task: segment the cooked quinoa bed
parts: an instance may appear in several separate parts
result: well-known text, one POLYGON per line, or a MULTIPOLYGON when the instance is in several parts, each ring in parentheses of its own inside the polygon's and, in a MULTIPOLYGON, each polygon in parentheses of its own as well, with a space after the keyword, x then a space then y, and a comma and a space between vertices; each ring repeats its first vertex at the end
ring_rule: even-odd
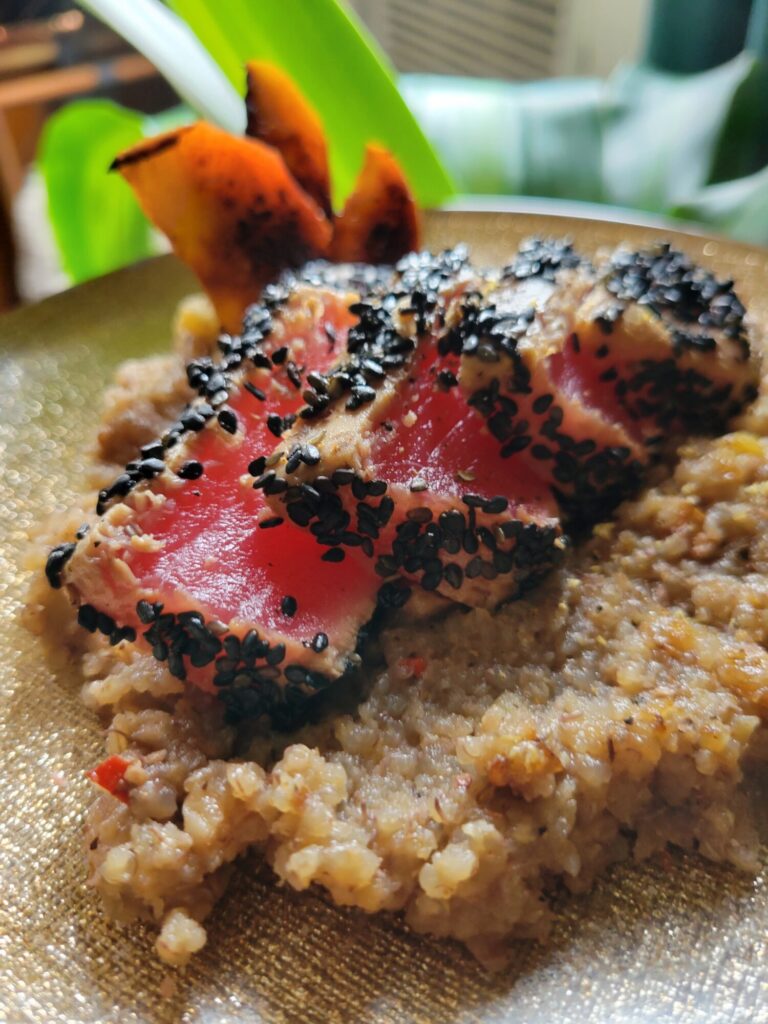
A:
MULTIPOLYGON (((414 930, 460 939, 489 966, 502 963, 509 938, 545 937, 551 918, 550 897, 559 885, 582 891, 612 861, 648 857, 671 843, 750 872, 757 870, 758 843, 741 780, 750 761, 765 760, 768 696, 768 397, 760 397, 724 438, 686 443, 674 468, 572 552, 566 564, 529 598, 493 614, 478 610, 389 625, 369 652, 367 668, 314 723, 288 735, 226 725, 214 700, 174 679, 162 665, 125 642, 115 648, 78 628, 64 594, 48 589, 41 571, 35 574, 26 624, 82 662, 85 701, 106 723, 106 751, 130 758, 128 805, 105 793, 97 798, 87 817, 90 879, 114 918, 152 918, 160 927, 156 950, 164 961, 180 966, 205 944, 204 920, 229 881, 232 863, 248 848, 259 847, 280 880, 300 890, 317 883, 340 905, 401 912, 414 930)), ((211 309, 198 297, 183 303, 176 326, 174 355, 124 364, 107 396, 95 446, 93 479, 82 508, 91 509, 95 491, 177 414, 189 397, 183 362, 213 346, 215 334, 211 309)), ((69 536, 84 516, 76 511, 45 531, 35 559, 41 570, 49 545, 69 536)))

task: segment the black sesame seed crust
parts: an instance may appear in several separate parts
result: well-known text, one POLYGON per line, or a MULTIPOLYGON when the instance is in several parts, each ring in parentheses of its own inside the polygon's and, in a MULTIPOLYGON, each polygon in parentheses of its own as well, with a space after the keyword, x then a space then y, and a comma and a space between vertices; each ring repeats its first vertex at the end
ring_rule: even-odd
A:
POLYGON ((735 293, 732 280, 721 281, 664 242, 644 252, 616 252, 576 326, 584 344, 593 339, 592 325, 613 336, 613 343, 619 353, 625 331, 638 349, 636 358, 624 361, 617 367, 606 367, 601 380, 615 382, 614 395, 631 417, 646 424, 651 435, 688 432, 709 434, 724 430, 729 419, 755 397, 758 372, 752 356, 744 306, 735 293))
POLYGON ((738 357, 743 361, 749 360, 750 349, 745 326, 745 308, 734 291, 732 280, 720 281, 711 273, 695 265, 687 255, 672 249, 668 243, 662 243, 644 252, 620 252, 614 255, 604 282, 606 289, 618 300, 617 310, 622 312, 631 301, 646 306, 658 318, 669 318, 670 324, 689 324, 689 329, 673 328, 673 349, 677 355, 686 348, 710 352, 718 346, 712 331, 722 331, 725 337, 734 342, 738 357))
MULTIPOLYGON (((188 665, 198 668, 211 665, 213 670, 212 681, 227 710, 227 721, 267 714, 274 716, 285 715, 290 707, 296 708, 330 683, 329 676, 301 664, 287 661, 286 645, 280 642, 270 642, 255 628, 241 635, 235 634, 213 621, 207 622, 201 613, 192 610, 174 614, 164 611, 163 604, 145 601, 138 602, 136 609, 138 618, 146 627, 141 634, 157 659, 166 663, 171 674, 182 680, 186 679, 188 665)), ((324 633, 325 641, 307 645, 307 649, 319 654, 329 646, 324 633)), ((81 606, 80 616, 88 606, 81 606)))
POLYGON ((624 497, 634 492, 640 483, 651 452, 643 461, 638 457, 636 445, 629 443, 623 431, 616 432, 617 443, 599 446, 592 438, 573 438, 563 426, 564 407, 556 403, 554 395, 546 393, 533 400, 531 407, 538 416, 531 422, 519 408, 521 392, 515 391, 502 395, 498 378, 493 378, 486 387, 478 388, 467 401, 487 418, 488 429, 500 443, 502 456, 508 458, 523 453, 537 465, 538 471, 548 482, 561 509, 572 526, 582 527, 607 515, 624 497), (517 395, 517 400, 510 397, 510 393, 517 395))
MULTIPOLYGON (((530 573, 543 573, 561 557, 563 544, 557 518, 543 511, 532 515, 523 507, 509 510, 509 500, 500 495, 483 498, 471 493, 471 473, 463 499, 428 493, 428 485, 412 479, 409 487, 390 487, 385 480, 372 478, 366 467, 346 461, 344 452, 362 444, 387 422, 380 413, 399 390, 408 390, 420 356, 437 348, 442 359, 435 368, 435 387, 446 391, 458 383, 450 364, 457 365, 456 334, 451 327, 457 308, 476 308, 477 293, 467 294, 478 278, 468 272, 464 253, 450 252, 434 257, 418 253, 399 263, 391 289, 374 300, 357 303, 351 310, 360 318, 348 333, 348 356, 326 375, 313 375, 310 381, 312 397, 293 429, 283 435, 284 456, 271 470, 276 479, 260 474, 253 485, 265 488, 275 511, 312 532, 319 544, 328 548, 323 559, 342 559, 345 549, 356 548, 375 560, 377 571, 384 581, 383 605, 392 605, 392 584, 399 578, 462 602, 492 606, 516 592, 530 573), (285 486, 277 495, 273 487, 280 479, 285 486)), ((395 600, 403 600, 403 589, 394 590, 395 600)))
POLYGON ((502 269, 501 280, 514 279, 518 281, 536 277, 552 282, 556 281, 560 271, 572 269, 589 264, 574 249, 569 239, 545 239, 538 237, 532 237, 522 242, 514 260, 502 269))
POLYGON ((550 485, 571 527, 583 526, 609 514, 618 502, 637 489, 649 464, 661 457, 671 438, 683 432, 713 433, 724 429, 728 419, 755 396, 755 374, 744 323, 744 308, 733 292, 732 281, 720 282, 666 244, 642 253, 617 253, 599 279, 588 264, 581 263, 569 244, 533 240, 523 245, 515 261, 504 271, 498 288, 491 283, 481 296, 469 296, 445 344, 462 357, 460 381, 470 403, 484 416, 505 457, 524 453, 550 485), (585 366, 591 365, 608 401, 609 414, 596 420, 591 408, 576 397, 564 400, 549 376, 548 359, 559 352, 570 353, 585 366), (533 277, 550 282, 555 312, 549 312, 547 291, 536 310, 514 302, 515 288, 526 297, 525 284, 533 277), (625 410, 627 427, 619 423, 609 411, 615 403, 625 410), (624 336, 624 320, 632 316, 632 334, 624 336), (547 330, 557 320, 573 329, 547 330), (654 358, 642 358, 643 338, 654 358), (634 311, 642 309, 644 319, 638 328, 634 311))
MULTIPOLYGON (((468 604, 491 607, 519 593, 529 575, 542 575, 561 560, 566 544, 556 517, 529 516, 524 508, 508 511, 509 500, 503 496, 485 498, 468 492, 458 504, 439 497, 388 486, 384 481, 366 479, 347 467, 314 478, 311 485, 291 485, 275 502, 294 523, 309 528, 320 544, 329 547, 322 559, 335 561, 343 559, 345 548, 357 548, 375 560, 376 573, 389 583, 404 580, 468 604)), ((381 599, 387 608, 391 586, 386 585, 381 599)))
MULTIPOLYGON (((341 674, 353 652, 338 651, 323 631, 307 638, 306 643, 282 641, 278 632, 255 628, 240 636, 191 607, 179 612, 164 611, 159 599, 141 599, 136 606, 137 626, 120 624, 86 602, 79 607, 78 622, 87 630, 104 634, 112 644, 136 640, 138 636, 178 679, 186 679, 192 669, 208 668, 230 718, 272 711, 276 718, 294 715, 299 705, 341 674)), ((242 336, 223 335, 218 342, 220 357, 194 359, 187 367, 187 380, 197 395, 161 439, 146 444, 115 482, 100 495, 98 515, 106 513, 114 500, 124 497, 137 487, 147 486, 169 468, 180 480, 205 480, 205 466, 199 459, 183 458, 183 440, 208 427, 234 435, 239 427, 237 414, 227 404, 231 395, 243 386, 253 398, 254 414, 259 414, 267 394, 245 378, 255 369, 273 373, 269 347, 274 321, 301 286, 324 287, 322 267, 312 270, 310 283, 303 274, 294 274, 265 290, 262 302, 247 311, 242 336)), ((50 553, 46 572, 51 586, 60 588, 66 580, 65 569, 77 546, 73 543, 59 545, 50 553)), ((288 348, 285 359, 277 361, 289 386, 296 387, 297 374, 305 385, 305 368, 290 360, 288 348)), ((391 278, 392 269, 371 275, 366 272, 355 276, 370 277, 366 290, 391 278)), ((287 594, 282 605, 283 614, 290 619, 297 611, 295 600, 287 594)), ((261 528, 273 529, 283 524, 280 516, 262 519, 261 528)), ((309 465, 320 457, 310 444, 301 452, 309 465)), ((265 473, 268 457, 253 459, 250 468, 265 473)), ((327 325, 330 347, 339 344, 331 325, 327 325)), ((88 527, 78 531, 78 539, 87 544, 88 527)), ((281 430, 291 426, 293 416, 281 418, 281 430)), ((277 492, 282 484, 272 472, 272 489, 277 492)), ((335 276, 343 280, 343 268, 334 268, 335 276)), ((100 535, 98 528, 91 532, 91 540, 100 535)))
POLYGON ((464 246, 434 256, 428 253, 413 253, 403 258, 390 275, 380 274, 351 310, 360 320, 348 333, 346 354, 329 374, 312 373, 307 378, 309 386, 303 393, 307 405, 299 413, 303 420, 318 419, 343 398, 347 411, 354 411, 373 401, 383 383, 403 369, 418 343, 430 328, 438 312, 440 292, 457 280, 467 268, 467 254, 464 246))

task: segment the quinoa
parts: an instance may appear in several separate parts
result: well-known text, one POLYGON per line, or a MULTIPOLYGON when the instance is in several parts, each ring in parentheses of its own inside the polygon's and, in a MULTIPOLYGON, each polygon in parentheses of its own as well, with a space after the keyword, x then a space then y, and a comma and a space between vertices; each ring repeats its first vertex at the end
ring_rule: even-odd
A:
MULTIPOLYGON (((660 477, 567 555, 565 563, 529 598, 499 610, 446 611, 447 602, 433 597, 419 622, 409 606, 384 630, 358 679, 332 698, 319 720, 290 734, 228 723, 214 698, 186 686, 126 638, 115 646, 78 628, 64 595, 37 573, 26 622, 81 660, 86 703, 106 721, 106 752, 127 759, 128 803, 100 794, 88 814, 89 877, 111 915, 122 922, 142 917, 158 923, 157 954, 169 964, 182 965, 206 943, 205 920, 225 889, 240 854, 258 848, 279 880, 298 890, 321 885, 339 905, 401 913, 414 930, 461 940, 488 966, 502 964, 511 938, 545 938, 553 916, 552 899, 561 887, 582 892, 611 862, 647 858, 672 844, 751 873, 758 869, 758 842, 742 780, 749 763, 765 759, 768 699, 768 398, 759 397, 730 433, 714 441, 691 440, 682 447, 673 475, 660 477)), ((183 372, 184 360, 212 349, 216 327, 211 309, 199 298, 183 305, 177 323, 174 355, 126 364, 106 397, 84 509, 119 464, 177 417, 191 394, 183 372)), ((38 565, 52 543, 66 541, 83 518, 75 511, 46 532, 38 565)))

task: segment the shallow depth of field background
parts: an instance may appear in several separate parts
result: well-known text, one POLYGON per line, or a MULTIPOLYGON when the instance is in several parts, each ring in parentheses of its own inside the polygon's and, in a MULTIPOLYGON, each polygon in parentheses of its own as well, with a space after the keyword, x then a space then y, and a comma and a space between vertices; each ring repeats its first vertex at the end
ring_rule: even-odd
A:
MULTIPOLYGON (((768 0, 463 0, 351 0, 349 6, 387 57, 402 93, 455 184, 454 204, 486 203, 589 215, 600 205, 604 215, 620 218, 630 210, 650 219, 676 218, 712 230, 768 244, 768 94, 765 59, 768 48, 768 0)), ((40 158, 47 128, 65 106, 98 96, 147 116, 180 109, 193 116, 151 61, 72 0, 0 0, 0 310, 33 300, 145 254, 123 246, 107 210, 74 205, 84 168, 97 159, 86 127, 63 154, 72 176, 72 213, 83 226, 81 245, 100 243, 99 259, 79 259, 57 221, 62 212, 49 204, 48 176, 52 163, 62 166, 62 156, 40 158)), ((147 251, 161 251, 164 241, 148 234, 147 251)), ((312 0, 281 0, 289 19, 292 4, 312 4, 312 0)), ((313 40, 304 39, 306 59, 313 60, 313 40)), ((252 0, 254 18, 262 0, 252 0)))

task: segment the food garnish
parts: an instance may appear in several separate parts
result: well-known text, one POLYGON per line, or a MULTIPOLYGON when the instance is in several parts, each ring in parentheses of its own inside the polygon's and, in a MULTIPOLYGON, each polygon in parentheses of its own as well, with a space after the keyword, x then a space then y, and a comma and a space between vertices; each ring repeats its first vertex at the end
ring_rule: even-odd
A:
POLYGON ((390 262, 419 245, 419 225, 414 201, 398 163, 385 149, 372 143, 368 148, 360 177, 340 216, 335 219, 330 203, 327 149, 317 114, 281 70, 260 61, 248 65, 248 137, 237 137, 202 121, 144 141, 118 155, 112 165, 131 184, 146 215, 169 239, 177 255, 194 271, 213 303, 225 330, 238 334, 246 308, 258 299, 264 286, 277 277, 281 271, 320 257, 349 261, 390 262))

